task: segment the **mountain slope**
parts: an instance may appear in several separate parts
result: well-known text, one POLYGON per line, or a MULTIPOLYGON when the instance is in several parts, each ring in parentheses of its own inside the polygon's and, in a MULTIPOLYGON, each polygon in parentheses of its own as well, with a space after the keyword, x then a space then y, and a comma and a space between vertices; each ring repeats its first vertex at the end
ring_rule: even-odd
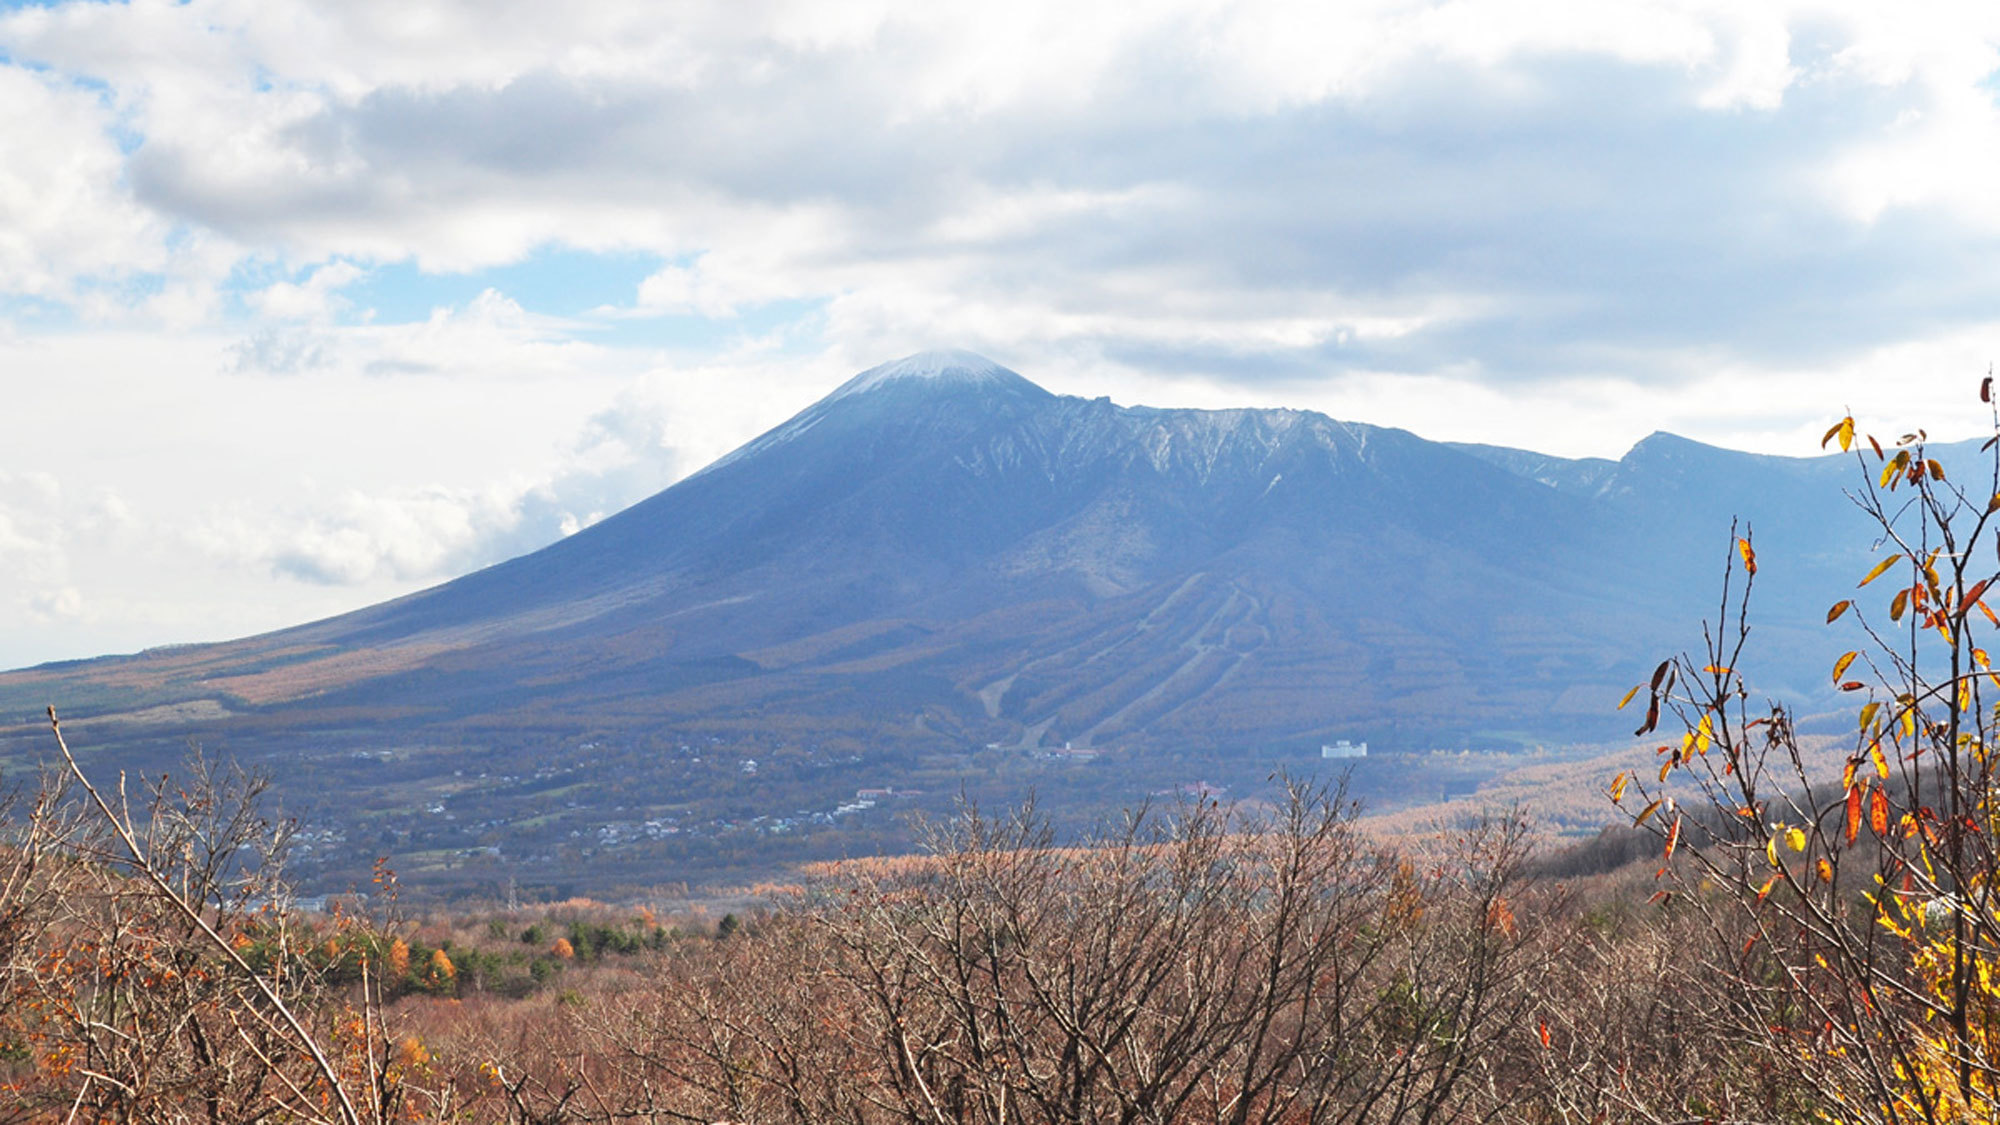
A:
POLYGON ((90 742, 127 758, 191 732, 268 761, 312 760, 342 778, 341 755, 391 754, 409 785, 460 793, 443 779, 561 746, 626 746, 634 776, 701 763, 702 741, 862 763, 886 754, 961 772, 989 747, 1089 747, 1137 756, 1306 752, 1334 737, 1364 738, 1389 751, 1613 738, 1611 703, 1712 607, 1733 515, 1755 524, 1768 589, 1758 643, 1768 687, 1818 693, 1823 635, 1816 617, 1860 564, 1859 522, 1838 490, 1851 465, 1742 455, 1656 434, 1619 461, 1569 461, 1513 450, 1432 443, 1407 433, 1290 410, 1164 410, 1052 395, 1016 373, 966 353, 927 353, 865 371, 785 424, 660 494, 542 550, 377 607, 252 639, 0 674, 0 711, 19 724, 15 754, 34 744, 32 713, 50 699, 94 725, 90 742))
MULTIPOLYGON (((669 714, 703 706, 718 680, 762 705, 783 699, 810 715, 847 707, 818 697, 902 677, 880 721, 903 723, 912 694, 954 715, 972 738, 1007 740, 1312 740, 1335 731, 1461 740, 1535 716, 1558 735, 1581 687, 1611 691, 1699 611, 1732 515, 1758 508, 1761 542, 1830 562, 1809 540, 1825 521, 1838 466, 1740 455, 1657 434, 1619 462, 1570 462, 1490 447, 1447 447, 1395 431, 1290 410, 1160 410, 1053 396, 1017 374, 965 353, 929 353, 866 371, 791 421, 667 491, 546 549, 379 607, 245 642, 6 678, 4 699, 72 681, 134 688, 126 705, 209 695, 230 709, 378 707, 406 722, 504 723, 519 712, 586 718, 602 705, 643 717, 652 698, 669 714)), ((1801 603, 1818 583, 1794 583, 1781 600, 1801 603)))

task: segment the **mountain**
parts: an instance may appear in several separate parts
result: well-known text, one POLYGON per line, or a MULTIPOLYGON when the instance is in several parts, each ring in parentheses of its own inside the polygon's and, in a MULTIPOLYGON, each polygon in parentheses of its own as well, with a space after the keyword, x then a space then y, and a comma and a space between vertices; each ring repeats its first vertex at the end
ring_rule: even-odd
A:
MULTIPOLYGON (((1038 750, 1100 752, 1140 779, 1159 761, 1227 764, 1354 737, 1392 753, 1608 740, 1620 733, 1611 705, 1663 654, 1690 641, 1714 605, 1733 516, 1754 523, 1770 615, 1756 637, 1772 688, 1820 692, 1824 607, 1864 564, 1865 526, 1839 491, 1854 469, 1838 459, 1759 458, 1656 433, 1615 463, 1426 441, 1409 433, 1289 409, 1165 410, 1057 395, 976 354, 922 353, 863 372, 791 420, 656 496, 539 551, 374 608, 246 640, 31 669, 0 676, 0 716, 20 724, 0 749, 16 760, 35 753, 34 715, 45 701, 63 704, 106 760, 150 760, 188 734, 313 781, 316 797, 367 791, 382 808, 447 808, 477 793, 482 808, 538 807, 532 782, 583 776, 581 797, 538 817, 682 807, 685 793, 725 789, 746 817, 772 814, 744 785, 808 797, 858 780, 1012 778, 1038 750), (636 786, 660 799, 623 805, 636 786), (736 773, 717 781, 718 753, 736 773)), ((487 835, 504 858, 519 819, 500 817, 487 835)), ((388 844, 428 838, 385 812, 388 844)))

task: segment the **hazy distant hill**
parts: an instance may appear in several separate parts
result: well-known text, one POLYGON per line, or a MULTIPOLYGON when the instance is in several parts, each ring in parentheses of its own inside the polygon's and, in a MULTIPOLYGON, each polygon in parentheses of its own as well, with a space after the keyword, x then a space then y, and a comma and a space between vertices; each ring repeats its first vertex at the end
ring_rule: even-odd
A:
POLYGON ((411 783, 464 765, 481 746, 571 745, 590 731, 680 744, 701 732, 781 732, 799 744, 956 750, 1063 744, 1136 753, 1314 746, 1333 737, 1364 738, 1385 751, 1614 738, 1623 724, 1609 707, 1669 647, 1687 644, 1714 603, 1732 515, 1754 522, 1763 564, 1758 684, 1777 691, 1819 693, 1827 647, 1822 610, 1864 568, 1865 527, 1839 489, 1855 477, 1851 461, 1750 456, 1656 433, 1615 463, 1429 442, 1408 433, 1291 410, 1165 410, 1057 396, 977 355, 929 352, 864 372, 782 426, 660 494, 547 548, 411 596, 343 616, 247 640, 0 675, 0 705, 11 722, 30 723, 44 702, 135 720, 94 726, 94 745, 136 744, 185 730, 282 756, 292 746, 439 745, 457 753, 407 756, 411 783))

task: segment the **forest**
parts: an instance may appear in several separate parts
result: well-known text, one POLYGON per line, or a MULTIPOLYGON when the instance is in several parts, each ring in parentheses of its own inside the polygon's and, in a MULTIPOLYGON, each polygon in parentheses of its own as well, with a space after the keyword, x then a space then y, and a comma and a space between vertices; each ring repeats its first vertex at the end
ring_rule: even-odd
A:
POLYGON ((1855 702, 1847 735, 1802 735, 1788 707, 1758 695, 1745 656, 1758 563, 1753 528, 1732 534, 1715 614, 1623 702, 1655 764, 1603 779, 1626 824, 1579 848, 1549 849, 1523 814, 1502 810, 1389 843, 1365 831, 1342 788, 1283 780, 1271 801, 1186 800, 1141 808, 1089 839, 1059 837, 1031 803, 994 812, 969 805, 922 826, 919 854, 809 866, 742 915, 674 917, 589 901, 445 914, 401 910, 388 868, 369 897, 302 911, 284 888, 287 825, 265 814, 259 779, 205 760, 151 780, 90 776, 50 711, 51 773, 12 797, 0 861, 0 1120, 139 1122, 1146 1122, 1948 1122, 2000 1120, 2000 855, 1992 760, 2000 679, 1979 639, 2000 625, 1985 596, 2000 574, 2000 476, 1960 481, 1927 454, 1923 433, 1884 443, 1843 418, 1825 437, 1857 461, 1854 498, 1879 529, 1878 562, 1826 616, 1865 643, 1828 656, 1832 687, 1855 702))

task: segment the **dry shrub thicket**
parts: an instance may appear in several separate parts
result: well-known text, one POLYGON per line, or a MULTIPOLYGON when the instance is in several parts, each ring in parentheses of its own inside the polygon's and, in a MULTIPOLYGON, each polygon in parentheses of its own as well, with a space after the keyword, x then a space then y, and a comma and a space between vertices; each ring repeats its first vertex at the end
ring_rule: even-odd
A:
POLYGON ((1755 1058, 1688 1042, 1685 1021, 1703 1012, 1688 935, 1616 876, 1588 888, 1532 873, 1526 825, 1504 817, 1441 834, 1426 848, 1391 853, 1365 839, 1340 793, 1293 785, 1272 808, 1246 812, 1204 803, 1143 812, 1091 847, 1056 847, 1032 807, 995 819, 971 811, 932 830, 927 862, 834 868, 746 923, 671 934, 648 918, 617 926, 490 920, 488 936, 531 943, 561 968, 526 990, 503 988, 475 934, 357 914, 306 917, 285 909, 274 863, 284 832, 258 817, 256 781, 195 763, 186 778, 155 781, 136 815, 121 794, 92 791, 72 759, 68 777, 13 808, 0 907, 6 990, 0 1029, 1 1121, 990 1122, 1378 1122, 1770 1119, 1789 1093, 1761 1087, 1755 1058))
POLYGON ((1864 646, 1834 662, 1834 683, 1861 699, 1854 748, 1839 779, 1820 776, 1782 708, 1754 706, 1738 666, 1754 552, 1746 530, 1721 612, 1696 656, 1669 660, 1641 687, 1645 734, 1672 725, 1656 775, 1619 774, 1609 789, 1634 824, 1583 852, 1537 858, 1520 815, 1497 816, 1391 846, 1363 835, 1343 793, 1290 783, 1273 804, 1227 809, 1208 801, 1142 810, 1104 838, 1058 848, 1032 806, 995 819, 970 809, 929 829, 924 859, 818 867, 773 910, 687 928, 567 908, 425 924, 396 919, 386 872, 371 912, 293 912, 277 875, 285 831, 259 816, 256 780, 199 763, 136 794, 96 789, 53 729, 66 771, 13 798, 0 853, 0 1121, 400 1122, 1145 1123, 2000 1122, 2000 814, 1991 759, 2000 675, 1973 638, 2000 560, 2000 454, 1987 479, 1961 486, 1914 435, 1886 450, 1845 420, 1830 432, 1867 467, 1857 503, 1880 527, 1886 612, 1843 601, 1828 616, 1860 622, 1864 646))

